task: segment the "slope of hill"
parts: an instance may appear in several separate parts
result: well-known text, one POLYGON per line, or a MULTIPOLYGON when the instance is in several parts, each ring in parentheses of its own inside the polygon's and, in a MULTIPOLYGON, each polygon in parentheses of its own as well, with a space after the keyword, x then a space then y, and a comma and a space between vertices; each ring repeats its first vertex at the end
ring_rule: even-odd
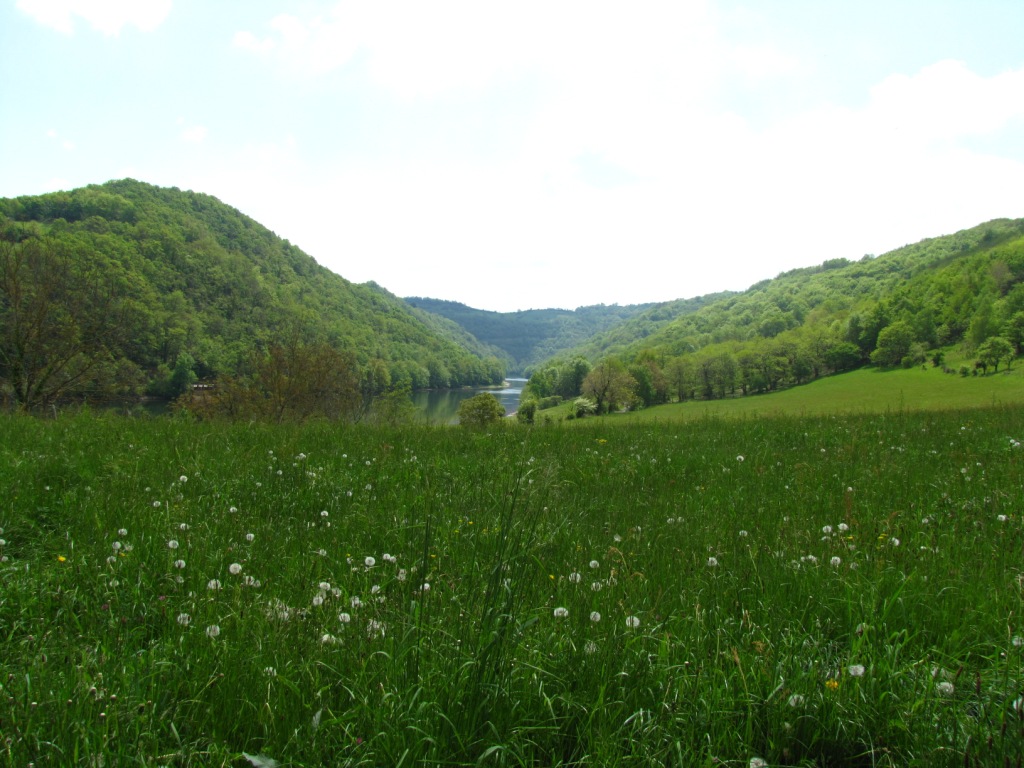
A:
MULTIPOLYGON (((816 267, 793 270, 756 284, 743 293, 722 298, 692 312, 671 316, 671 306, 652 308, 587 341, 566 355, 601 367, 604 388, 610 387, 612 405, 638 401, 646 405, 671 401, 767 392, 870 363, 883 368, 923 364, 944 365, 944 350, 955 349, 971 357, 956 373, 993 372, 1024 350, 1024 220, 999 219, 947 236, 925 240, 879 256, 859 260, 831 259, 816 267)), ((536 396, 579 394, 589 389, 607 408, 606 395, 594 381, 572 393, 554 382, 583 382, 579 372, 566 373, 575 363, 553 361, 540 367, 529 385, 536 396)))
MULTIPOLYGON (((210 196, 126 179, 65 192, 0 200, 0 242, 7 278, 0 314, 0 374, 9 381, 20 364, 11 355, 16 327, 11 280, 19 281, 40 295, 38 264, 59 264, 65 279, 100 285, 107 301, 76 308, 84 315, 93 310, 116 311, 126 333, 108 335, 106 344, 88 351, 104 357, 104 377, 117 377, 120 389, 166 389, 177 368, 179 381, 238 371, 255 352, 291 339, 322 343, 352 355, 362 370, 374 367, 378 382, 384 378, 390 387, 437 387, 501 382, 504 364, 456 328, 426 318, 377 284, 356 285, 318 265, 314 259, 243 214, 210 196)), ((75 313, 57 317, 50 313, 51 331, 68 330, 75 313)), ((76 292, 62 288, 62 301, 71 302, 76 292)), ((81 325, 69 329, 81 339, 81 325)))
POLYGON ((477 339, 505 352, 512 370, 524 372, 537 364, 585 344, 596 335, 609 334, 629 320, 642 314, 652 318, 667 319, 691 312, 715 300, 732 294, 720 294, 659 304, 625 305, 596 305, 580 307, 574 310, 556 309, 535 309, 506 313, 475 309, 460 303, 429 298, 415 297, 405 298, 410 305, 447 318, 456 323, 477 339))

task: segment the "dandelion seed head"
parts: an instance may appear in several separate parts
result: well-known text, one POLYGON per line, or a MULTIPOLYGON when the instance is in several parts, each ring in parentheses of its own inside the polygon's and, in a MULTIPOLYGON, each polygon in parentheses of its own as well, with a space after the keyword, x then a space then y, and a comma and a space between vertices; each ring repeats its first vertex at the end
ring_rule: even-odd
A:
POLYGON ((252 533, 247 533, 245 537, 246 541, 250 543, 254 541, 255 537, 256 536, 252 533))
POLYGON ((946 681, 940 681, 935 686, 936 692, 943 696, 952 696, 955 692, 955 688, 952 682, 946 681))
POLYGON ((236 562, 229 565, 229 572, 233 575, 238 575, 242 570, 242 565, 236 562))
POLYGON ((187 626, 190 624, 191 618, 189 614, 185 613, 180 613, 177 617, 177 623, 183 626, 187 626))
POLYGON ((568 578, 571 583, 576 584, 580 583, 582 576, 577 572, 572 572, 568 578))
POLYGON ((217 579, 211 579, 207 584, 207 588, 214 591, 221 590, 222 586, 221 582, 217 579))
POLYGON ((864 665, 855 664, 848 667, 847 670, 851 677, 862 677, 865 673, 865 669, 864 665))
POLYGON ((638 628, 640 625, 640 619, 633 615, 629 615, 631 616, 627 616, 625 621, 628 628, 638 628))
POLYGON ((122 537, 127 537, 128 533, 127 529, 121 527, 118 531, 118 535, 122 537))
POLYGON ((553 612, 554 618, 564 618, 568 617, 569 613, 568 609, 564 607, 556 607, 553 612))
POLYGON ((791 708, 795 708, 802 707, 805 702, 805 697, 800 694, 792 694, 788 700, 788 704, 791 708))
POLYGON ((716 557, 708 557, 707 566, 713 568, 719 566, 719 562, 716 557))
POLYGON ((589 564, 590 568, 595 570, 600 568, 600 564, 599 561, 595 560, 591 560, 589 564))
POLYGON ((597 611, 590 612, 590 621, 595 623, 600 622, 601 618, 601 614, 597 611))
POLYGON ((206 635, 211 638, 215 638, 219 636, 221 631, 218 625, 214 624, 210 625, 206 628, 206 635))
POLYGON ((371 556, 367 556, 364 560, 364 564, 366 568, 373 568, 376 564, 376 559, 371 556))
POLYGON ((182 559, 177 559, 179 560, 175 560, 173 564, 176 569, 184 569, 186 566, 186 561, 182 559))
POLYGON ((342 624, 347 624, 351 622, 351 616, 348 612, 339 613, 338 618, 339 622, 344 623, 342 624))
POLYGON ((833 556, 830 560, 831 567, 839 567, 841 564, 841 558, 837 556, 833 556))

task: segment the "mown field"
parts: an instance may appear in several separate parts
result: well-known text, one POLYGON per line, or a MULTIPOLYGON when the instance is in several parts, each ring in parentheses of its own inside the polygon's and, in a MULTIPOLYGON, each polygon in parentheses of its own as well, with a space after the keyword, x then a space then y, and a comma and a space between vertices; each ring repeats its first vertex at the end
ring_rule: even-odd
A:
MULTIPOLYGON (((761 395, 735 396, 714 400, 694 400, 612 415, 612 421, 648 423, 667 420, 675 422, 716 417, 760 418, 778 416, 819 416, 833 414, 865 414, 909 410, 942 410, 1009 405, 1024 405, 1024 366, 1019 363, 1010 370, 983 376, 963 376, 947 374, 934 367, 889 370, 867 367, 843 374, 824 377, 803 385, 761 395)), ((536 421, 542 424, 565 420, 571 409, 569 402, 554 408, 537 412, 536 421)), ((575 423, 591 425, 595 421, 589 417, 575 423)))
POLYGON ((428 426, 379 431, 331 426, 204 425, 177 418, 130 420, 84 414, 51 420, 0 419, 0 765, 669 766, 943 766, 1020 764, 1024 744, 1024 408, 1004 405, 966 410, 621 424, 596 420, 588 430, 502 426, 488 433, 428 426))

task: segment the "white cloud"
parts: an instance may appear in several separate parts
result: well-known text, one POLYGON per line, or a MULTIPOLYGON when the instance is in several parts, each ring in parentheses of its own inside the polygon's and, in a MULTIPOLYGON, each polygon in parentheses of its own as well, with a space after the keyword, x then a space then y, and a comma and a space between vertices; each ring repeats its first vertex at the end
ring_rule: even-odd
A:
POLYGON ((571 1, 556 3, 527 0, 513 4, 482 3, 475 0, 438 0, 430 3, 396 0, 367 3, 354 0, 337 1, 327 13, 303 18, 288 14, 276 16, 268 23, 269 33, 262 38, 250 31, 237 32, 233 42, 241 48, 262 53, 275 52, 290 66, 303 73, 321 74, 350 63, 360 51, 366 54, 371 77, 377 84, 409 98, 428 97, 452 90, 477 89, 499 76, 532 74, 591 89, 598 83, 619 92, 628 83, 645 87, 635 76, 643 72, 646 85, 671 85, 678 77, 680 64, 699 76, 692 67, 709 47, 711 12, 708 0, 655 0, 631 5, 627 13, 620 4, 571 1))
POLYGON ((133 26, 144 32, 154 31, 165 19, 172 8, 172 0, 17 0, 17 7, 40 23, 67 35, 73 34, 75 17, 80 18, 105 36, 117 36, 125 26, 133 26))

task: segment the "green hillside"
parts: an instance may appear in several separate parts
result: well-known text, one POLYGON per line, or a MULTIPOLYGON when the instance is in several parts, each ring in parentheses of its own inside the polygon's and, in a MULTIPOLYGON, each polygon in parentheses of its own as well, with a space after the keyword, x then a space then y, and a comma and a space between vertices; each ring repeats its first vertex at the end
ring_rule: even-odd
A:
POLYGON ((6 398, 25 399, 25 378, 50 378, 31 404, 45 404, 49 394, 150 393, 174 395, 191 381, 238 374, 274 345, 322 345, 350 359, 356 379, 372 378, 375 391, 497 383, 504 377, 503 362, 459 329, 418 312, 373 282, 359 286, 318 265, 309 255, 230 206, 204 194, 152 186, 128 179, 65 192, 0 200, 0 262, 4 275, 0 313, 0 371, 6 398), (64 363, 54 372, 54 359, 64 363))
POLYGON ((882 370, 927 365, 952 375, 994 375, 1022 353, 1024 345, 1024 220, 998 220, 947 236, 925 240, 877 257, 867 256, 857 262, 833 258, 816 267, 792 270, 689 312, 673 312, 669 305, 643 311, 536 369, 528 386, 536 398, 588 396, 598 412, 696 399, 711 400, 772 392, 870 364, 882 370))
POLYGON ((614 335, 615 331, 631 319, 642 315, 650 317, 678 317, 732 294, 721 293, 707 296, 658 304, 621 305, 596 305, 580 307, 574 310, 560 309, 532 309, 506 313, 475 309, 461 303, 421 297, 410 297, 406 299, 409 304, 453 321, 477 339, 504 352, 513 370, 523 372, 542 362, 588 343, 594 336, 614 335))

